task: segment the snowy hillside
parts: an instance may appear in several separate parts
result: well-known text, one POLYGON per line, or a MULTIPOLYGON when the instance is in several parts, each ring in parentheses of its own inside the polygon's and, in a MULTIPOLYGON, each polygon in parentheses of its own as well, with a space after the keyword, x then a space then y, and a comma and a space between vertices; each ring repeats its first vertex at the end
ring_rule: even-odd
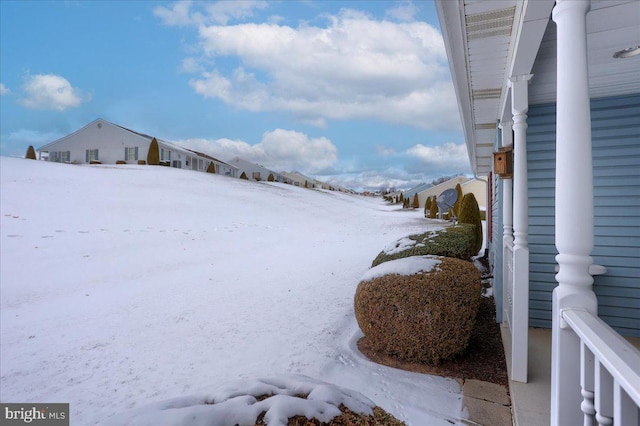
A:
POLYGON ((353 313, 353 296, 358 283, 380 250, 399 237, 428 230, 421 211, 402 211, 377 199, 270 183, 257 183, 172 168, 144 166, 76 166, 1 157, 0 372, 0 394, 2 402, 70 402, 72 425, 92 425, 120 412, 164 399, 197 394, 234 380, 297 373, 358 391, 411 426, 447 424, 460 420, 462 405, 460 385, 454 380, 400 371, 370 363, 357 350, 355 344, 360 335, 353 313))

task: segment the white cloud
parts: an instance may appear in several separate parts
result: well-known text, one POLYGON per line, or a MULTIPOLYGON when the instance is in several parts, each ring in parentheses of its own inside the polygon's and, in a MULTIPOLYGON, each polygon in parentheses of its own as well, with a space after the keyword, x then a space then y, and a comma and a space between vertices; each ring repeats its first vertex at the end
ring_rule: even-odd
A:
POLYGON ((441 145, 432 147, 418 144, 406 150, 405 154, 418 160, 420 164, 441 169, 450 169, 450 173, 459 173, 464 171, 468 171, 469 166, 467 150, 465 144, 456 144, 451 142, 441 145))
MULTIPOLYGON (((199 46, 205 59, 230 58, 240 63, 233 69, 210 66, 189 82, 196 92, 205 97, 218 99, 237 108, 253 111, 288 111, 304 122, 325 125, 327 120, 371 119, 435 130, 459 128, 459 119, 442 37, 435 28, 424 22, 404 22, 376 21, 359 12, 344 9, 337 15, 328 17, 328 25, 324 27, 302 24, 296 28, 272 23, 246 23, 235 25, 220 25, 200 23, 198 27, 199 46)), ((236 2, 221 2, 209 7, 204 13, 209 23, 215 20, 212 9, 230 6, 236 2)), ((169 22, 181 22, 179 16, 188 16, 193 24, 197 12, 179 10, 178 17, 169 22)), ((229 17, 244 17, 241 7, 229 17)), ((252 2, 249 11, 258 6, 252 2)), ((191 70, 196 64, 189 62, 191 70)), ((409 8, 410 3, 399 7, 409 8)))
POLYGON ((2 83, 0 83, 0 96, 3 96, 8 94, 11 93, 11 90, 8 88, 2 83))
POLYGON ((179 1, 173 4, 173 7, 169 8, 163 6, 159 6, 154 9, 154 14, 162 20, 165 25, 176 26, 187 26, 194 23, 194 18, 190 13, 191 2, 188 0, 183 1, 179 1))
POLYGON ((375 147, 376 151, 380 156, 385 157, 389 157, 397 152, 394 148, 381 145, 376 145, 375 147))
POLYGON ((202 11, 192 8, 193 3, 189 0, 182 0, 174 3, 172 7, 157 6, 154 10, 154 14, 161 19, 165 25, 174 26, 184 26, 210 24, 216 24, 225 25, 234 20, 242 20, 253 16, 254 9, 260 10, 268 7, 268 2, 263 0, 247 0, 219 1, 214 3, 200 4, 196 3, 196 6, 203 6, 202 11))
POLYGON ((20 102, 29 109, 39 109, 63 111, 66 109, 79 106, 84 100, 82 94, 78 89, 72 87, 69 81, 61 76, 53 74, 40 74, 32 76, 28 76, 22 88, 26 95, 20 102))
POLYGON ((216 23, 226 25, 231 19, 243 19, 253 16, 253 9, 264 9, 268 7, 267 1, 234 0, 236 1, 220 1, 210 5, 206 5, 206 9, 209 17, 216 23))
POLYGON ((386 11, 386 15, 390 17, 399 21, 410 22, 414 21, 416 15, 418 11, 418 9, 411 0, 400 2, 402 3, 397 6, 386 11))
POLYGON ((277 129, 264 133, 259 143, 251 145, 244 141, 225 139, 210 140, 204 139, 191 139, 179 141, 181 145, 207 153, 227 162, 236 156, 257 163, 277 171, 286 171, 297 170, 308 173, 313 173, 332 166, 337 160, 338 155, 336 146, 326 137, 312 138, 303 133, 290 130, 277 129))

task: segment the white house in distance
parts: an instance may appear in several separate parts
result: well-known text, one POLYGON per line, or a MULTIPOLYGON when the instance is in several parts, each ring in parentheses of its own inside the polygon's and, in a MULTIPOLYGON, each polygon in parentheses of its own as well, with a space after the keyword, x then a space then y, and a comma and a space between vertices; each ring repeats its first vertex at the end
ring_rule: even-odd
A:
POLYGON ((498 320, 502 322, 515 425, 640 425, 640 352, 632 345, 640 335, 640 0, 511 0, 495 1, 435 0, 456 94, 472 169, 475 175, 487 176, 490 191, 491 229, 489 247, 498 320))
MULTIPOLYGON (((117 164, 138 164, 146 161, 150 145, 154 137, 131 130, 99 118, 73 133, 41 147, 37 150, 39 154, 39 158, 47 161, 80 164, 117 164)), ((232 177, 237 177, 237 168, 206 154, 190 150, 156 138, 158 144, 161 164, 172 167, 202 171, 206 171, 212 162, 216 173, 232 177)))
POLYGON ((436 197, 448 189, 454 189, 459 183, 463 194, 470 192, 475 196, 481 211, 484 211, 487 204, 487 188, 486 183, 478 179, 472 179, 462 176, 457 176, 448 180, 418 192, 418 201, 420 202, 420 206, 423 207, 428 197, 436 197))
POLYGON ((275 172, 262 166, 240 158, 236 156, 228 162, 238 168, 238 177, 246 177, 247 180, 260 181, 272 181, 284 183, 291 183, 291 180, 283 175, 275 172))

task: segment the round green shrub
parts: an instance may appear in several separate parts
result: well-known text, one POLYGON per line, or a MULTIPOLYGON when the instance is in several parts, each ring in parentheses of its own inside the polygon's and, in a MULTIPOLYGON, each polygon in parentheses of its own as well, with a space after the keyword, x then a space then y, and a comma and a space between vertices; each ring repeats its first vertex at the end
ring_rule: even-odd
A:
POLYGON ((471 262, 445 257, 424 256, 395 260, 370 270, 359 284, 354 299, 355 314, 357 321, 369 344, 374 350, 404 361, 424 363, 435 365, 460 353, 466 348, 474 325, 481 297, 481 274, 471 262), (425 268, 409 275, 393 273, 395 266, 400 270, 406 270, 402 263, 424 261, 425 268))
POLYGON ((479 208, 478 204, 472 192, 464 195, 460 208, 460 212, 457 220, 461 223, 467 223, 476 226, 474 231, 475 237, 474 254, 478 253, 482 247, 483 239, 482 225, 479 208))

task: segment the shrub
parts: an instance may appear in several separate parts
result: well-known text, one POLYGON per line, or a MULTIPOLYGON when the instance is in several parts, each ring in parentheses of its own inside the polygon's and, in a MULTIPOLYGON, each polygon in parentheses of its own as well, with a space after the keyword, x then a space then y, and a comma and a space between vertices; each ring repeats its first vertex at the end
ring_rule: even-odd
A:
POLYGON ((248 178, 245 172, 243 171, 241 175, 240 174, 240 179, 247 180, 248 180, 248 178))
POLYGON ((150 165, 159 165, 160 158, 159 151, 158 143, 156 138, 154 137, 151 142, 149 148, 147 158, 147 163, 150 165))
POLYGON ((428 217, 431 203, 431 201, 430 197, 427 197, 425 201, 424 214, 425 217, 428 217))
POLYGON ((36 160, 36 154, 33 146, 31 145, 30 145, 27 150, 25 158, 28 159, 36 160))
POLYGON ((372 268, 382 263, 397 259, 413 256, 432 255, 442 256, 468 260, 478 252, 474 250, 475 233, 474 235, 474 226, 467 224, 458 224, 440 230, 409 236, 401 239, 392 244, 384 250, 373 260, 372 268))
POLYGON ((138 160, 138 165, 146 165, 146 161, 144 160, 138 160))
POLYGON ((434 198, 431 203, 429 215, 429 218, 437 218, 438 210, 437 201, 436 203, 435 195, 434 198))
POLYGON ((206 172, 209 173, 215 174, 215 164, 214 162, 210 162, 207 168, 206 172))
POLYGON ((404 361, 424 363, 435 365, 460 353, 465 349, 471 335, 481 298, 481 275, 473 263, 453 258, 425 256, 398 260, 370 270, 358 285, 354 300, 356 319, 370 346, 375 350, 404 361), (394 269, 400 271, 406 271, 406 263, 424 262, 424 269, 404 275, 393 273, 394 269))
POLYGON ((268 176, 268 177, 267 181, 269 182, 273 182, 275 181, 275 177, 274 177, 273 173, 270 173, 268 176))
POLYGON ((457 199, 453 207, 453 211, 456 217, 459 216, 460 212, 460 208, 462 201, 463 196, 463 192, 461 188, 461 185, 458 183, 455 188, 457 192, 457 199))
POLYGON ((116 166, 117 165, 127 164, 126 161, 122 160, 117 160, 116 162, 116 166))
POLYGON ((415 193, 413 199, 413 208, 419 208, 419 198, 417 193, 415 193))
POLYGON ((475 236, 474 251, 475 251, 474 255, 478 253, 482 247, 483 239, 482 225, 480 215, 479 206, 472 192, 464 195, 461 205, 458 220, 461 223, 467 223, 475 226, 474 234, 475 236))

